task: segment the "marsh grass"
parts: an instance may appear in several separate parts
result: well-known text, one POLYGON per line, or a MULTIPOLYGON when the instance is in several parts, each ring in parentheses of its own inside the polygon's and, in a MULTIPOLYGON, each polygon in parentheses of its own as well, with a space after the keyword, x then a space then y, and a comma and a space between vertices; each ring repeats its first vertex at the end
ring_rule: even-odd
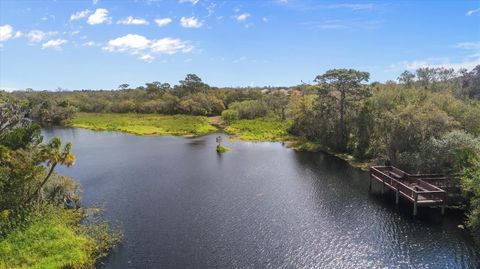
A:
POLYGON ((255 119, 245 119, 233 121, 230 125, 225 128, 226 132, 239 138, 244 140, 257 141, 288 141, 291 137, 288 132, 288 128, 291 126, 292 122, 289 120, 282 120, 275 118, 259 118, 255 119))
POLYGON ((186 115, 165 115, 147 114, 125 113, 78 113, 71 123, 72 127, 103 131, 120 131, 140 135, 164 135, 187 136, 193 136, 204 135, 218 130, 209 123, 207 117, 186 115))
POLYGON ((217 153, 225 153, 231 151, 231 149, 225 146, 221 145, 217 145, 216 150, 217 153))

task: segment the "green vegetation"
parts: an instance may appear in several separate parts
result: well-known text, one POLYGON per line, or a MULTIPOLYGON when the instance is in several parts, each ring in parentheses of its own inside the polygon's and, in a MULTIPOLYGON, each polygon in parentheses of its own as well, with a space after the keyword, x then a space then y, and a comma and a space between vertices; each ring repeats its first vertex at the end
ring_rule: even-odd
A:
POLYGON ((73 210, 61 210, 56 207, 49 206, 47 211, 45 208, 42 213, 34 218, 25 229, 17 229, 8 234, 0 244, 0 268, 89 268, 93 267, 94 259, 91 255, 95 246, 95 241, 87 236, 76 232, 79 228, 78 223, 81 218, 81 214, 73 210))
POLYGON ((228 124, 233 122, 239 119, 239 113, 237 110, 231 109, 227 109, 222 112, 221 117, 224 122, 228 124))
POLYGON ((84 213, 82 209, 70 210, 66 210, 55 205, 44 204, 36 208, 29 216, 28 224, 11 231, 0 243, 0 268, 94 268, 95 261, 108 253, 108 250, 121 240, 122 234, 118 231, 114 233, 110 232, 107 225, 98 223, 94 225, 85 226, 80 224, 84 217, 84 213))
POLYGON ((480 243, 480 159, 479 155, 469 155, 471 165, 467 169, 466 167, 465 173, 461 180, 463 190, 465 194, 470 200, 470 207, 469 214, 467 222, 467 225, 471 230, 477 239, 480 243))
POLYGON ((33 114, 14 102, 0 102, 0 268, 93 268, 96 260, 106 255, 111 248, 121 240, 121 234, 118 230, 111 232, 108 226, 101 219, 93 216, 87 218, 80 207, 79 184, 70 178, 61 176, 55 173, 55 168, 61 165, 69 167, 75 163, 75 156, 71 152, 72 145, 67 142, 64 146, 57 136, 47 143, 42 143, 41 128, 25 116, 33 114))
POLYGON ((256 119, 246 119, 238 120, 233 122, 225 129, 227 133, 231 134, 241 139, 255 141, 288 141, 291 137, 288 132, 288 128, 291 126, 291 121, 281 121, 280 119, 272 118, 258 118, 256 119))
POLYGON ((217 153, 225 153, 231 150, 231 149, 225 146, 221 145, 217 145, 216 150, 217 153))
MULTIPOLYGON (((473 232, 480 237, 480 218, 478 202, 480 198, 478 175, 479 166, 477 160, 480 153, 480 65, 469 71, 440 68, 419 68, 414 72, 406 71, 400 74, 397 81, 377 82, 369 83, 370 73, 352 69, 333 69, 314 77, 315 84, 304 84, 291 87, 235 88, 218 88, 207 85, 197 75, 189 74, 174 87, 166 83, 154 82, 133 89, 127 84, 121 84, 118 90, 104 91, 43 92, 21 91, 10 94, 0 92, 0 99, 16 99, 32 110, 33 118, 42 124, 69 123, 75 111, 80 111, 72 126, 101 130, 114 130, 142 134, 200 135, 214 130, 206 118, 186 115, 208 116, 211 124, 224 128, 226 132, 242 139, 260 141, 293 141, 293 147, 302 150, 321 150, 338 156, 357 166, 364 167, 368 164, 383 164, 387 162, 411 173, 442 173, 447 175, 464 174, 461 185, 457 177, 452 177, 448 185, 462 186, 464 199, 469 201, 469 224, 473 232), (103 112, 100 114, 87 114, 83 112, 103 112), (218 121, 221 114, 222 122, 218 121)), ((28 139, 32 131, 22 131, 4 139, 14 147, 21 141, 28 139)))
POLYGON ((139 114, 128 113, 124 114, 114 113, 78 113, 77 117, 73 119, 72 126, 75 127, 97 130, 120 131, 141 135, 178 135, 182 136, 201 135, 216 131, 216 128, 210 125, 206 117, 186 115, 161 115, 139 114))

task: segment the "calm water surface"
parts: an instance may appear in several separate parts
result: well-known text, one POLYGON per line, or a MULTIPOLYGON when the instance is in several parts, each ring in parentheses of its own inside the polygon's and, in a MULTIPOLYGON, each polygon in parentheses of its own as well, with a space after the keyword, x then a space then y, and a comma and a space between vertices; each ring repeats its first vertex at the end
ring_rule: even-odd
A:
POLYGON ((43 131, 46 140, 55 135, 73 143, 78 160, 73 168, 61 168, 60 172, 81 181, 83 188, 83 201, 85 206, 104 205, 108 219, 122 222, 125 234, 125 242, 99 266, 106 268, 476 268, 480 263, 480 255, 465 232, 457 228, 463 215, 447 210, 447 217, 441 219, 439 209, 420 208, 417 220, 411 218, 411 206, 405 203, 395 208, 393 195, 379 195, 380 186, 376 186, 373 194, 368 194, 368 175, 350 167, 345 162, 321 153, 296 152, 278 143, 263 143, 225 142, 233 151, 223 155, 217 155, 215 151, 215 135, 191 139, 175 137, 143 137, 113 132, 97 132, 79 129, 48 129, 43 131))

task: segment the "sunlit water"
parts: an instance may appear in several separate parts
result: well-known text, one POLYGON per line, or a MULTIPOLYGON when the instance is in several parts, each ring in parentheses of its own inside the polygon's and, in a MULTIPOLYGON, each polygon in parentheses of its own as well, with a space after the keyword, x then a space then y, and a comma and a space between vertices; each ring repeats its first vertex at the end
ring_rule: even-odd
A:
POLYGON ((81 181, 83 188, 83 202, 85 206, 104 205, 108 220, 122 222, 125 234, 124 244, 99 265, 105 268, 420 268, 476 268, 480 263, 479 255, 467 233, 456 226, 461 223, 463 215, 453 211, 447 211, 447 217, 441 218, 439 209, 419 208, 419 216, 415 221, 411 216, 412 206, 404 202, 397 209, 392 195, 380 195, 380 186, 375 186, 373 194, 368 194, 368 175, 333 157, 320 153, 297 152, 277 143, 230 142, 223 139, 233 151, 219 156, 215 151, 215 138, 218 134, 195 138, 137 136, 113 132, 97 132, 79 129, 46 129, 43 136, 47 139, 55 135, 73 143, 73 149, 78 159, 74 168, 60 168, 59 173, 69 175, 81 181))

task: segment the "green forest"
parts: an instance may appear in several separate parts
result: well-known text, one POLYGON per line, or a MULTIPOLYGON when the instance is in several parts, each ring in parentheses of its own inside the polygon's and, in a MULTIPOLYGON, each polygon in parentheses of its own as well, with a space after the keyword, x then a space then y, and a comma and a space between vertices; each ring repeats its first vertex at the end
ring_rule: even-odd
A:
POLYGON ((334 154, 364 166, 389 163, 412 173, 440 173, 448 176, 450 185, 458 186, 458 192, 451 194, 456 206, 464 208, 466 213, 465 223, 475 238, 480 238, 480 65, 470 71, 441 68, 420 68, 413 72, 405 71, 399 75, 397 81, 370 82, 370 73, 352 69, 331 69, 312 78, 314 83, 285 87, 228 88, 209 86, 196 74, 189 74, 176 85, 154 81, 138 87, 122 84, 111 90, 40 91, 31 89, 11 92, 0 91, 0 239, 0 261, 7 261, 0 268, 16 267, 20 264, 42 264, 58 263, 76 268, 75 264, 92 265, 120 240, 121 232, 100 220, 84 223, 87 209, 81 207, 77 181, 55 173, 56 166, 72 166, 75 160, 71 144, 64 144, 57 137, 50 141, 42 141, 40 126, 62 125, 89 129, 122 131, 140 135, 172 135, 191 136, 207 134, 221 129, 239 139, 259 141, 286 141, 298 150, 319 150, 334 154), (21 250, 24 256, 13 258, 11 254, 39 233, 53 233, 55 238, 21 250), (60 248, 68 248, 69 258, 52 252, 48 260, 34 260, 40 248, 53 252, 60 248), (43 248, 44 244, 52 247, 43 248))

